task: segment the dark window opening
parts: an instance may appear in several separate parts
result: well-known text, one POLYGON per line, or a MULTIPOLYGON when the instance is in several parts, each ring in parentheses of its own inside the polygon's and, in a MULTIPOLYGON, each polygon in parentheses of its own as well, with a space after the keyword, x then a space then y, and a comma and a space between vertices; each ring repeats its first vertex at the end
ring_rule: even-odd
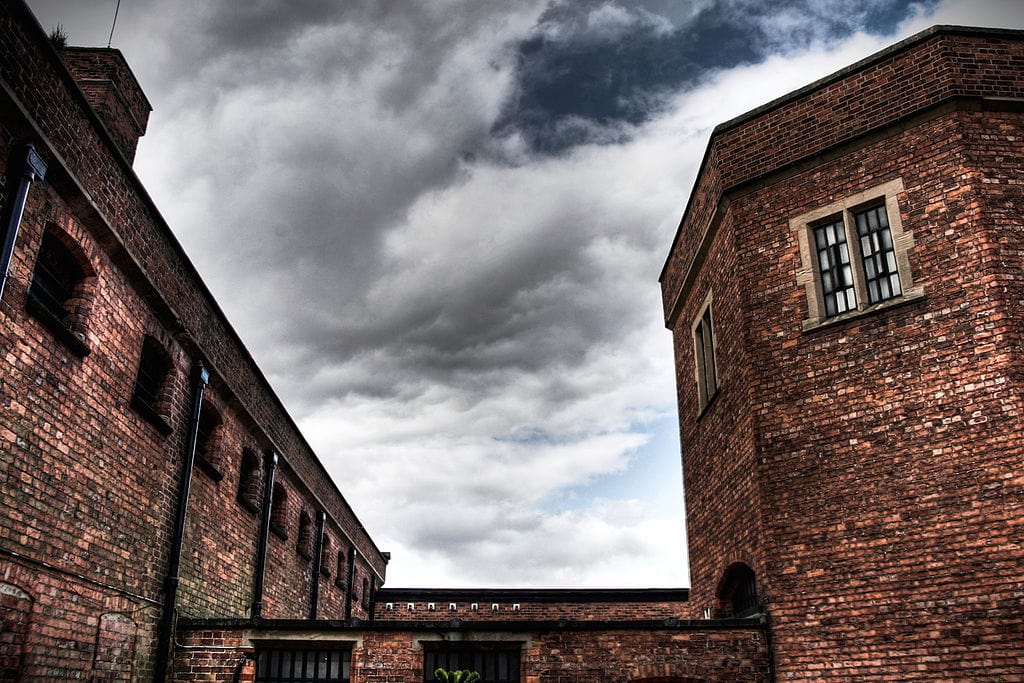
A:
POLYGON ((760 608, 757 595, 755 574, 751 568, 744 564, 737 564, 729 570, 721 592, 721 596, 726 617, 739 618, 745 618, 755 616, 760 613, 760 608))
POLYGON ((308 560, 313 558, 311 550, 312 544, 312 521, 310 515, 304 510, 300 512, 296 548, 297 552, 304 558, 308 560))
POLYGON ((328 577, 331 575, 330 562, 330 536, 325 532, 321 540, 320 559, 320 566, 319 570, 321 575, 328 577))
POLYGON ((26 308, 75 354, 82 357, 88 354, 84 325, 86 309, 85 281, 87 274, 80 261, 69 247, 48 230, 43 235, 26 300, 26 308))
POLYGON ((365 610, 369 611, 371 592, 369 579, 363 577, 362 584, 361 606, 365 610))
POLYGON ((345 576, 345 554, 343 550, 338 550, 336 558, 336 563, 335 582, 336 586, 344 586, 345 576))
POLYGON ((171 432, 170 418, 167 414, 166 386, 172 367, 171 359, 156 340, 147 336, 143 342, 138 369, 131 402, 133 407, 165 435, 171 432))
POLYGON ((271 511, 271 528, 273 532, 283 539, 288 539, 287 526, 287 492, 281 483, 275 483, 273 489, 271 511))
POLYGON ((480 683, 518 683, 520 679, 520 647, 477 645, 470 647, 427 649, 424 653, 424 681, 428 683, 439 680, 433 674, 439 668, 449 671, 462 670, 476 671, 480 676, 480 683))
POLYGON ((260 461, 256 454, 249 449, 243 449, 239 469, 239 481, 237 499, 242 506, 251 512, 256 512, 260 510, 261 486, 261 474, 260 461))
POLYGON ((220 481, 223 477, 220 465, 220 455, 219 448, 221 417, 215 408, 208 402, 204 401, 201 407, 197 430, 196 447, 196 464, 215 481, 220 481))
POLYGON ((255 683, 310 683, 323 681, 329 683, 348 683, 350 679, 351 659, 351 651, 346 649, 259 649, 256 655, 256 674, 255 683))

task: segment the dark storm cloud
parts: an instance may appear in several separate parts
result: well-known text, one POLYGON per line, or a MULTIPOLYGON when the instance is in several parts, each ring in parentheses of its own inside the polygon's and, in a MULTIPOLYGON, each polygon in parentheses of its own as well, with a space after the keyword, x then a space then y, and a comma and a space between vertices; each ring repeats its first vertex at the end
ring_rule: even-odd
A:
MULTIPOLYGON (((887 0, 734 0, 698 3, 576 1, 554 2, 542 16, 533 35, 518 46, 518 90, 494 128, 498 136, 521 132, 537 152, 556 153, 580 144, 621 142, 630 135, 619 124, 639 124, 659 115, 673 93, 688 87, 707 72, 760 61, 772 53, 805 50, 814 40, 840 40, 858 30, 887 34, 912 12, 910 0, 891 2, 887 0)), ((933 0, 916 5, 935 5, 933 0)))
MULTIPOLYGON (((648 492, 664 512, 653 516, 646 499, 593 500, 581 492, 596 481, 612 491, 640 457, 663 457, 677 474, 679 453, 645 453, 653 421, 671 425, 675 394, 670 337, 663 329, 656 279, 712 126, 892 42, 864 35, 887 32, 909 11, 906 0, 717 0, 670 0, 538 2, 135 0, 123 2, 114 44, 124 52, 156 109, 135 164, 157 203, 258 362, 382 547, 396 552, 390 582, 650 585, 676 581, 680 562, 679 485, 648 492)), ((32 5, 70 12, 91 44, 105 44, 114 0, 31 0, 32 5)))

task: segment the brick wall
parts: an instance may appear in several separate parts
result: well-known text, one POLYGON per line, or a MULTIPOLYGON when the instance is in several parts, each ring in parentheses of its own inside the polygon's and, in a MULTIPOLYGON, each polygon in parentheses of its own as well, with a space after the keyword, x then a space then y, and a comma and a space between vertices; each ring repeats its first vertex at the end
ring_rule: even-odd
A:
MULTIPOLYGON (((0 203, 8 204, 18 179, 14 168, 21 142, 31 141, 49 166, 46 177, 31 187, 0 308, 0 614, 0 671, 20 667, 25 682, 93 676, 111 680, 149 680, 183 455, 193 401, 190 367, 200 358, 212 372, 205 398, 222 419, 208 459, 216 468, 195 467, 185 534, 178 605, 182 616, 247 618, 251 606, 262 499, 262 473, 248 505, 238 501, 242 454, 247 449, 260 460, 269 448, 281 454, 277 477, 289 489, 288 542, 271 534, 265 590, 268 617, 307 617, 313 577, 320 582, 320 613, 337 617, 344 613, 346 583, 336 584, 336 566, 325 577, 294 549, 300 506, 314 518, 323 508, 332 550, 357 548, 356 577, 382 580, 386 562, 284 410, 117 149, 118 122, 102 124, 22 2, 6 0, 0 4, 0 203), (45 230, 74 255, 86 276, 69 303, 72 315, 63 333, 31 309, 28 291, 45 230), (147 337, 160 347, 171 368, 154 411, 148 414, 132 403, 142 344, 147 337)), ((116 63, 106 74, 118 83, 128 107, 139 107, 145 96, 126 87, 132 75, 116 63)), ((91 59, 104 51, 84 51, 71 59, 80 75, 95 76, 91 59)), ((369 616, 356 600, 353 615, 369 616)))
MULTIPOLYGON (((521 680, 525 683, 621 683, 645 681, 719 681, 723 683, 771 680, 764 630, 757 626, 704 622, 663 625, 605 625, 595 629, 520 622, 495 631, 475 630, 470 633, 441 623, 410 628, 364 630, 357 628, 324 625, 318 632, 298 627, 244 630, 240 628, 197 624, 187 625, 177 662, 182 681, 230 681, 243 654, 258 651, 261 642, 279 647, 292 640, 299 647, 313 643, 321 647, 332 642, 343 648, 351 648, 351 683, 413 683, 424 680, 424 648, 443 643, 505 643, 520 647, 521 680)), ((241 681, 252 681, 255 674, 251 663, 241 667, 241 681)))
POLYGON ((760 599, 770 614, 779 679, 931 680, 942 677, 1007 681, 1024 675, 1024 621, 1020 619, 1024 501, 1020 369, 1021 325, 1021 183, 1024 35, 949 32, 927 34, 718 129, 662 280, 667 315, 675 340, 691 564, 693 614, 720 606, 716 592, 726 567, 739 559, 755 569, 760 599), (914 234, 908 265, 924 295, 899 306, 805 331, 809 300, 797 277, 802 264, 792 218, 897 178, 905 188, 896 197, 903 227, 914 234), (709 290, 714 295, 722 386, 714 403, 699 416, 689 326, 709 290), (981 97, 1016 97, 1018 104, 981 97))
POLYGON ((659 619, 682 619, 687 611, 687 589, 624 589, 608 590, 586 589, 569 590, 555 589, 384 589, 377 593, 375 620, 382 622, 415 622, 457 619, 465 623, 476 622, 547 620, 603 621, 659 619))

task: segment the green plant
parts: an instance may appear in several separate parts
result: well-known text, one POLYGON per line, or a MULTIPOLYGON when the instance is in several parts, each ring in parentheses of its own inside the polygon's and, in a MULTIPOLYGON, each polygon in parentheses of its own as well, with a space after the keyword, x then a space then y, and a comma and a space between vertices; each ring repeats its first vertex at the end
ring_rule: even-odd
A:
POLYGON ((475 683, 480 680, 480 675, 476 672, 465 670, 448 671, 442 668, 437 668, 434 673, 436 679, 445 683, 475 683))
POLYGON ((64 30, 62 25, 59 22, 51 31, 48 37, 51 44, 58 52, 63 52, 68 43, 68 33, 64 30))

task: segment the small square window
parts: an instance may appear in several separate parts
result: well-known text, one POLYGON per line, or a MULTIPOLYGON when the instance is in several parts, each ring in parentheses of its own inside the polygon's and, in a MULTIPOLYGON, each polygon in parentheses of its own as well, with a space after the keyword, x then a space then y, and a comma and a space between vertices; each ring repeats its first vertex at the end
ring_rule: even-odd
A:
POLYGON ((912 232, 903 230, 897 196, 903 189, 902 181, 898 179, 856 194, 792 219, 789 224, 799 240, 802 266, 797 273, 797 283, 804 286, 808 299, 808 316, 802 325, 806 330, 923 296, 923 288, 914 286, 909 265, 909 253, 914 244, 912 232))
POLYGON ((695 377, 698 393, 698 409, 702 412, 717 392, 719 384, 716 357, 716 341, 714 330, 710 293, 692 327, 695 356, 695 377))

